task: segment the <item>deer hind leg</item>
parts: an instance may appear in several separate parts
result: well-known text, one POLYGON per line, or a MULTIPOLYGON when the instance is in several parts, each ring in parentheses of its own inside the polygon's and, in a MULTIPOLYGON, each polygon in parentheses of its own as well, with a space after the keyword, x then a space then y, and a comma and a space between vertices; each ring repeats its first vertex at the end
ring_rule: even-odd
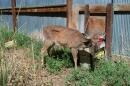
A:
POLYGON ((77 68, 77 64, 78 56, 77 58, 78 50, 74 48, 71 48, 71 52, 73 57, 75 68, 76 70, 77 68))
POLYGON ((44 55, 48 53, 47 50, 48 52, 49 47, 51 47, 54 43, 54 42, 47 40, 44 42, 43 48, 41 50, 41 54, 44 55))
POLYGON ((41 55, 43 56, 42 59, 42 65, 44 65, 44 58, 45 54, 48 54, 48 52, 47 52, 50 46, 51 47, 54 43, 54 42, 47 40, 44 42, 43 48, 41 50, 41 55))
POLYGON ((96 51, 95 52, 96 46, 94 45, 90 48, 91 52, 91 56, 90 59, 91 70, 94 71, 95 65, 95 61, 94 60, 96 57, 95 53, 96 51))

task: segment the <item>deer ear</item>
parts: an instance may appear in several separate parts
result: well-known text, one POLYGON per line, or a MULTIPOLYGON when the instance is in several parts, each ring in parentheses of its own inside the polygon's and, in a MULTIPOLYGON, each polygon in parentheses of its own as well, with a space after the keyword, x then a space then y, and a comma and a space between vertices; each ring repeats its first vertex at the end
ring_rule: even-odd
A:
POLYGON ((86 33, 82 33, 83 36, 87 39, 91 39, 91 37, 86 33))
POLYGON ((91 39, 87 39, 86 43, 85 41, 84 43, 86 47, 91 47, 92 45, 92 40, 91 39))
POLYGON ((87 34, 83 33, 81 34, 84 36, 87 34))

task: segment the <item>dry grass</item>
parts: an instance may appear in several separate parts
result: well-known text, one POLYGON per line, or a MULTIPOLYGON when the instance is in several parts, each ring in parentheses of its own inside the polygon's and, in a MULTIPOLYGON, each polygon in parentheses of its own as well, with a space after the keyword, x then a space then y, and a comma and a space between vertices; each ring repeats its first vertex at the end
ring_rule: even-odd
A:
POLYGON ((37 61, 32 59, 31 57, 30 59, 29 51, 30 53, 29 49, 10 49, 5 51, 4 52, 3 61, 6 62, 6 67, 9 72, 8 75, 8 81, 7 85, 10 86, 63 86, 64 82, 64 78, 68 75, 71 69, 65 69, 61 72, 58 74, 57 75, 53 74, 50 75, 46 70, 47 69, 41 68, 41 63, 37 61))

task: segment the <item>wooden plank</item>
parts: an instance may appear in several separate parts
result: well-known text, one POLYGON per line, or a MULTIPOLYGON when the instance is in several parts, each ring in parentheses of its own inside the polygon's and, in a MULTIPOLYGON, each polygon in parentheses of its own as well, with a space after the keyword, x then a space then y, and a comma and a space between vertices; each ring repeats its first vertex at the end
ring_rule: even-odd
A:
POLYGON ((93 5, 95 6, 90 6, 89 11, 90 9, 90 13, 106 13, 106 6, 104 5, 93 5))
POLYGON ((72 23, 72 0, 67 0, 67 27, 69 28, 73 28, 71 27, 72 23))
MULTIPOLYGON (((19 8, 15 8, 16 10, 16 12, 24 13, 22 12, 27 13, 38 13, 36 12, 41 13, 39 12, 44 13, 48 12, 46 13, 51 12, 66 12, 67 10, 67 6, 65 5, 54 5, 56 6, 52 6, 38 7, 25 7, 19 8), (19 11, 19 9, 20 9, 20 10, 19 11)), ((12 9, 10 8, 6 8, 8 9, 0 9, 4 14, 4 12, 7 13, 11 13, 12 11, 12 9)))
POLYGON ((130 4, 116 4, 118 5, 114 5, 113 8, 114 11, 130 11, 130 4))
MULTIPOLYGON (((90 5, 89 8, 90 13, 107 13, 106 10, 107 6, 105 5, 90 5)), ((113 11, 130 11, 130 4, 115 4, 113 7, 113 11)), ((79 6, 79 10, 82 11, 84 11, 85 6, 79 6)))
MULTIPOLYGON (((90 13, 106 13, 106 5, 89 5, 89 9, 90 13)), ((85 11, 83 10, 87 7, 83 5, 81 6, 80 4, 79 9, 80 12, 85 11)))
MULTIPOLYGON (((66 0, 71 4, 65 5, 56 5, 52 6, 38 7, 28 7, 16 8, 16 11, 17 13, 20 8, 20 12, 25 12, 29 13, 34 12, 42 12, 40 13, 49 12, 67 12, 67 6, 70 6, 70 7, 68 7, 68 11, 71 11, 72 9, 72 5, 71 7, 72 2, 71 0, 66 0)), ((90 5, 89 7, 90 13, 106 13, 106 7, 108 6, 104 5, 90 5)), ((113 7, 113 11, 130 11, 130 4, 115 4, 113 7)), ((4 12, 2 13, 7 13, 12 12, 12 9, 10 8, 1 8, 0 11, 4 12)), ((83 11, 84 11, 85 6, 83 5, 81 5, 78 7, 80 12, 83 11)))
POLYGON ((16 5, 16 0, 11 0, 12 8, 12 13, 13 25, 13 29, 15 33, 16 31, 16 24, 17 26, 16 21, 16 13, 15 9, 16 5))
POLYGON ((89 9, 89 5, 86 5, 85 9, 84 10, 85 15, 84 26, 84 32, 87 33, 88 24, 88 20, 90 15, 89 9))
POLYGON ((107 12, 106 19, 106 31, 105 29, 106 35, 106 48, 105 46, 106 51, 106 55, 108 58, 109 60, 112 54, 111 53, 112 39, 112 29, 113 15, 113 9, 112 4, 108 4, 107 6, 107 10, 106 8, 107 12))
POLYGON ((78 30, 78 22, 79 12, 79 8, 78 7, 74 7, 76 8, 72 10, 72 21, 71 28, 78 30))

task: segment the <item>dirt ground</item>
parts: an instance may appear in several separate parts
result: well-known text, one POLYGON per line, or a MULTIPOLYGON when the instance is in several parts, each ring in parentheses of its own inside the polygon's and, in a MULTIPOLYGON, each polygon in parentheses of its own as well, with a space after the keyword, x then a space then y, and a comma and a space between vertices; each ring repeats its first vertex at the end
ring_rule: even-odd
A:
POLYGON ((71 69, 65 69, 60 72, 61 73, 55 74, 51 74, 47 72, 44 68, 40 68, 40 63, 32 58, 30 54, 29 56, 29 50, 27 49, 11 49, 9 50, 8 50, 3 54, 4 60, 7 64, 6 65, 8 66, 6 66, 9 71, 10 71, 9 74, 8 86, 64 86, 65 81, 65 77, 70 73, 71 69))
MULTIPOLYGON (((46 69, 41 67, 41 62, 38 61, 33 58, 29 50, 30 49, 8 49, 10 50, 6 50, 0 53, 3 58, 1 59, 3 59, 1 65, 7 64, 4 66, 7 71, 9 71, 8 74, 8 85, 6 86, 64 86, 65 84, 65 77, 70 74, 70 73, 72 69, 73 68, 68 69, 64 69, 60 72, 57 74, 50 74, 46 69)), ((122 60, 124 58, 119 58, 119 56, 113 56, 112 59, 114 61, 122 60)), ((127 61, 129 60, 127 59, 126 59, 127 61)))

